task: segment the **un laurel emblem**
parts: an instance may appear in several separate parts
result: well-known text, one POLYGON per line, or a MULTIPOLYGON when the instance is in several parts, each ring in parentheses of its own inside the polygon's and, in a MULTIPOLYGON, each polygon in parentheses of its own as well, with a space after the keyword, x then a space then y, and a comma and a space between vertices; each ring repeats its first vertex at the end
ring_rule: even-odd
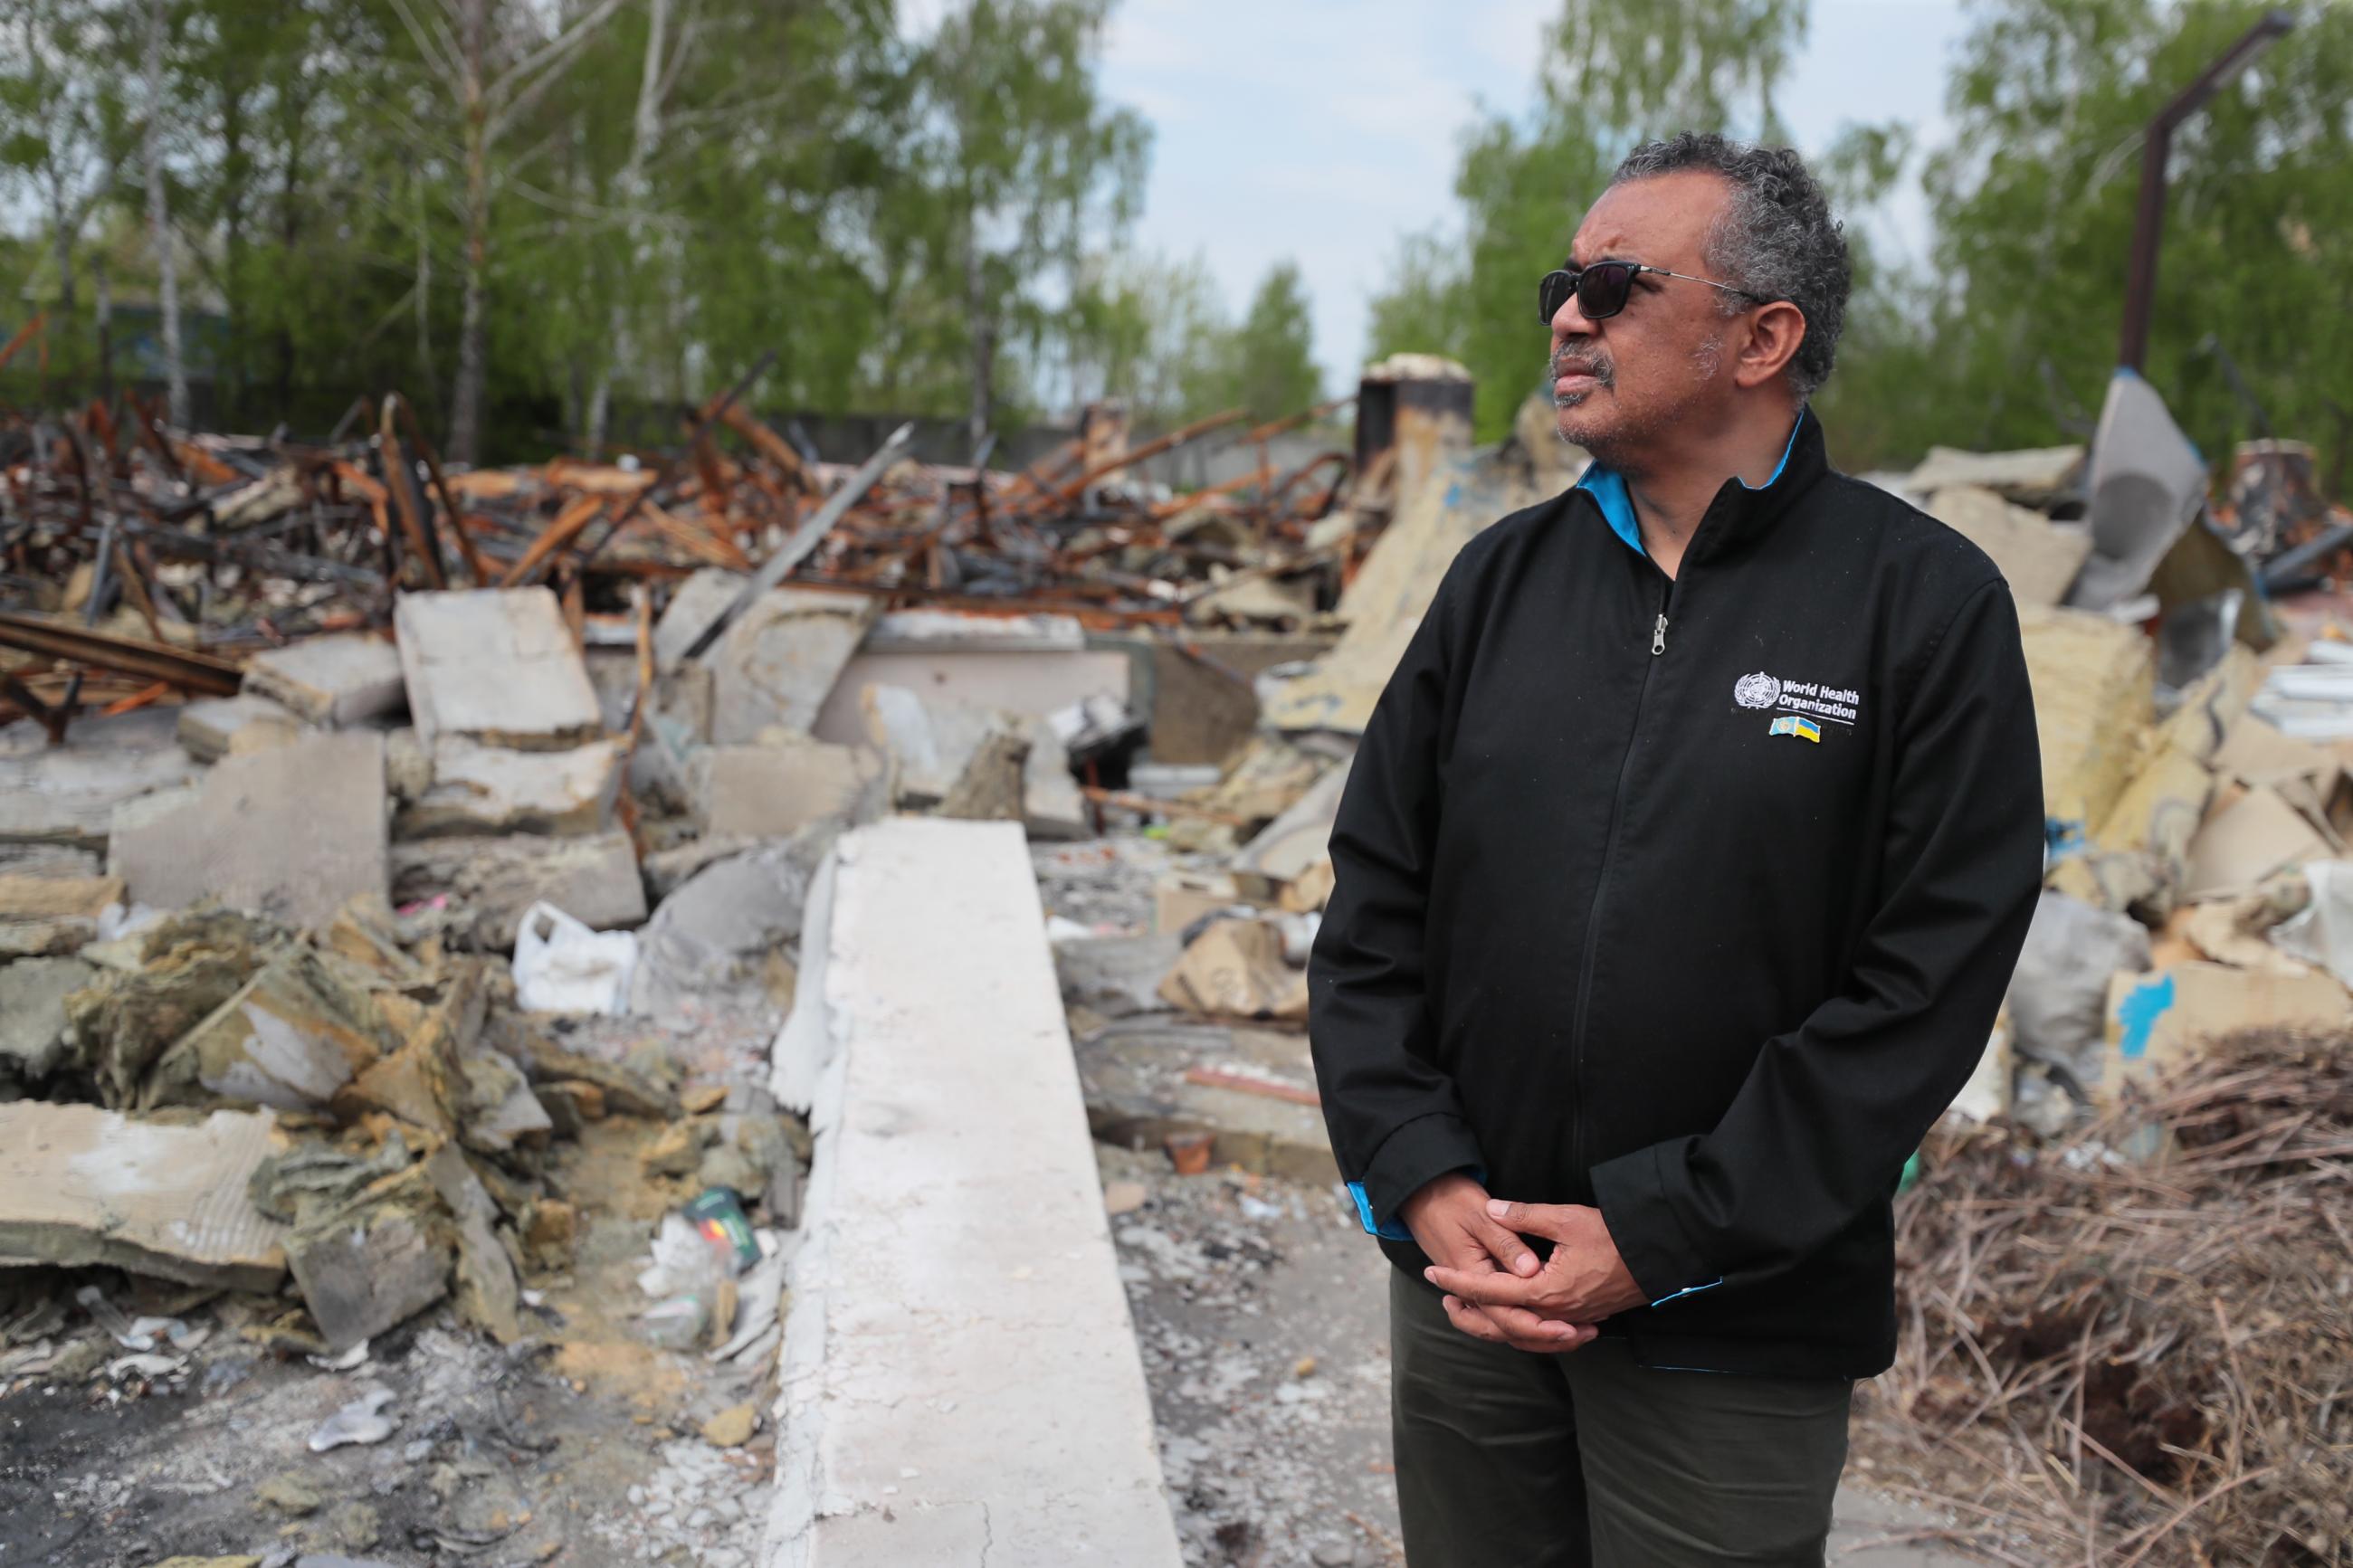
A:
POLYGON ((1781 684, 1777 679, 1762 672, 1744 675, 1736 681, 1734 693, 1736 702, 1744 708, 1761 709, 1773 706, 1781 695, 1781 684))

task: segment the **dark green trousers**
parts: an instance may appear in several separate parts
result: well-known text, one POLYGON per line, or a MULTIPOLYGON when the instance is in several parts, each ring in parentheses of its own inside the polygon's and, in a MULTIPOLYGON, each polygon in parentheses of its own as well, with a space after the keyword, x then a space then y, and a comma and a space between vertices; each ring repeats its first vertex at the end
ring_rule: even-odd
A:
POLYGON ((1842 1378, 1764 1378, 1638 1367, 1624 1340, 1606 1337, 1567 1355, 1534 1354, 1471 1339, 1450 1325, 1436 1289, 1401 1270, 1392 1270, 1390 1301, 1395 1462, 1409 1568, 1695 1568, 1704 1564, 1820 1565, 1847 1446, 1852 1382, 1842 1378))

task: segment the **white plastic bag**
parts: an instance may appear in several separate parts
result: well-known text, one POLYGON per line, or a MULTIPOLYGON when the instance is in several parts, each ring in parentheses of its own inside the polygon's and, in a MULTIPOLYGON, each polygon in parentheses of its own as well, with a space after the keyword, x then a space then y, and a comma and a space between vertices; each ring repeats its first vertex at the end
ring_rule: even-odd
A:
POLYGON ((533 903, 520 922, 512 969, 520 1005, 527 1011, 624 1015, 638 956, 636 934, 627 931, 599 932, 544 901, 533 903))

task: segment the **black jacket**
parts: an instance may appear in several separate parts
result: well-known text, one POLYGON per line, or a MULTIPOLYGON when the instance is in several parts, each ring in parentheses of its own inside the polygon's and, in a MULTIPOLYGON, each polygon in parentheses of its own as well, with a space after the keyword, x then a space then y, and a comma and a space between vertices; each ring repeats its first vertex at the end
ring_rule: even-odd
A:
MULTIPOLYGON (((1473 1167, 1501 1198, 1597 1205, 1649 1305, 1609 1321, 1645 1364, 1784 1375, 1873 1375, 1891 1363, 1894 1343, 1891 1198, 1906 1158, 1978 1062, 2024 937, 2042 879, 2042 807, 2033 712, 2012 596, 1987 556, 1942 523, 1827 465, 1818 422, 1806 415, 1770 486, 1724 485, 1671 580, 1617 535, 1585 488, 1506 518, 1467 543, 1452 564, 1368 723, 1330 838, 1337 881, 1310 963, 1312 1046, 1336 1158, 1386 1231, 1401 1200, 1438 1173, 1473 1167)), ((1426 1261, 1409 1241, 1382 1243, 1394 1261, 1418 1271, 1426 1261)))

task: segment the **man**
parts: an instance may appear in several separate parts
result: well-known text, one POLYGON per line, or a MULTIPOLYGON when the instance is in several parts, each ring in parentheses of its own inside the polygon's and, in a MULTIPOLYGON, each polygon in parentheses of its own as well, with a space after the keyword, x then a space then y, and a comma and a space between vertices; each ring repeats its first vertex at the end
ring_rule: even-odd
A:
POLYGON ((2041 882, 2042 826, 2036 736, 2013 600, 1992 563, 1966 540, 1881 490, 1831 471, 1809 399, 1831 371, 1851 273, 1825 198, 1795 153, 1690 134, 1637 149, 1578 226, 1565 269, 1543 280, 1559 434, 1595 458, 1574 489, 1485 530, 1454 561, 1368 724, 1331 837, 1336 884, 1311 963, 1312 1041, 1336 1156, 1390 1259, 1396 1475, 1412 1565, 1820 1563, 1846 1444, 1851 1381, 1885 1369, 1895 1343, 1890 1203, 1904 1162, 1980 1059, 2041 882))

